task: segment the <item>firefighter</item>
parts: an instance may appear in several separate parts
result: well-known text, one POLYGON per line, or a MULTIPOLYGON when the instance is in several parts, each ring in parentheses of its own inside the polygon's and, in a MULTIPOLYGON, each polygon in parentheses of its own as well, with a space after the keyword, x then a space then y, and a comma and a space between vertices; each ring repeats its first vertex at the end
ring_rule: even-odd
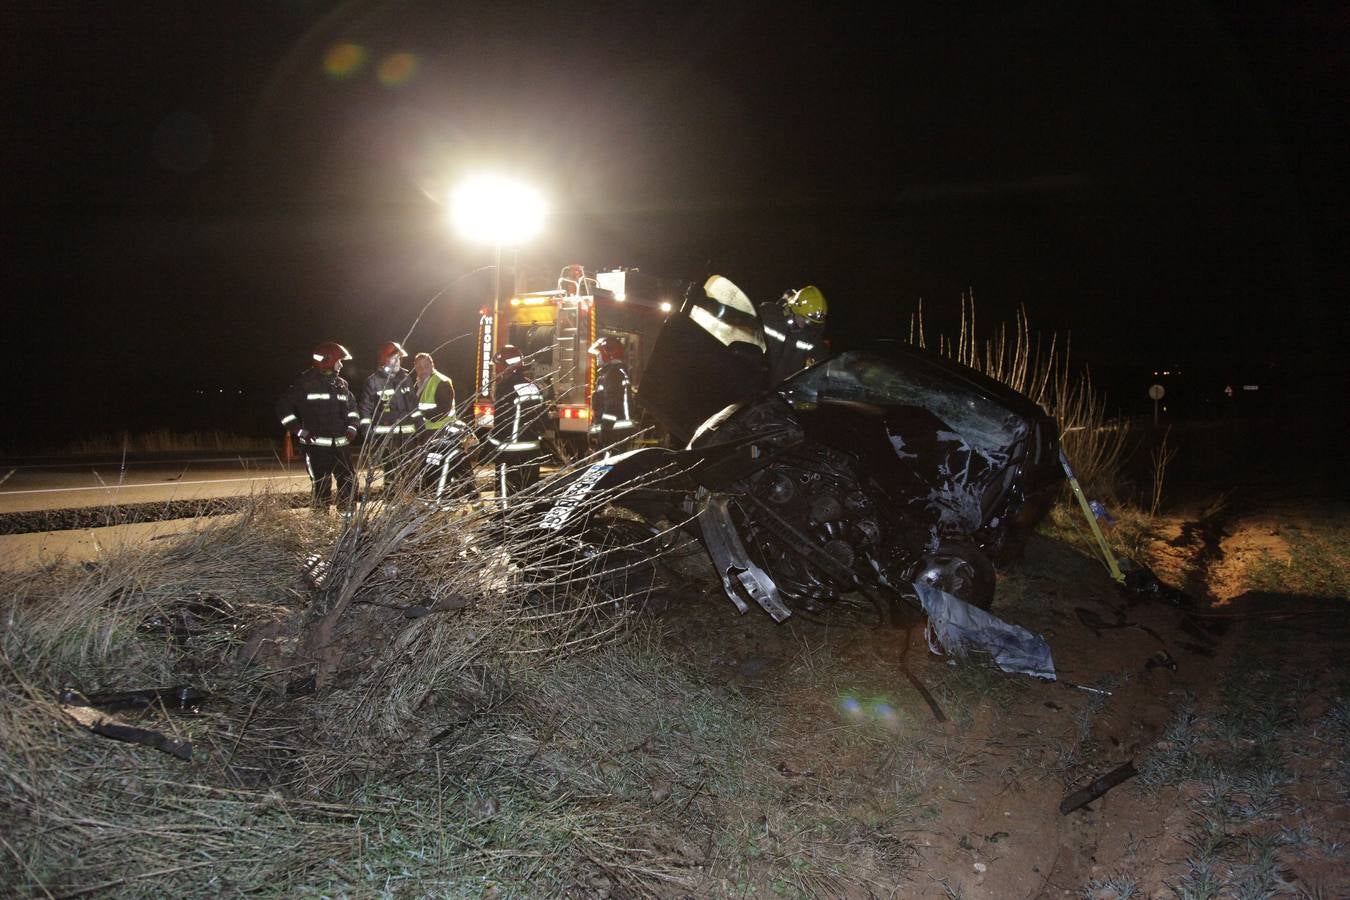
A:
POLYGON ((760 304, 759 311, 765 336, 766 354, 771 384, 775 385, 796 372, 821 360, 827 351, 824 335, 824 325, 827 313, 827 304, 823 293, 812 284, 798 290, 789 291, 777 302, 760 304))
POLYGON ((587 351, 596 359, 595 385, 591 398, 591 435, 598 435, 600 446, 607 447, 617 441, 622 441, 635 429, 635 423, 632 417, 632 402, 630 377, 624 361, 624 346, 618 338, 611 336, 598 338, 587 351))
POLYGON ((387 341, 381 346, 377 358, 377 368, 367 377, 359 404, 360 425, 365 441, 371 445, 371 466, 384 466, 387 477, 401 459, 401 454, 416 431, 417 403, 412 375, 401 363, 409 355, 397 341, 387 341))
POLYGON ((336 479, 338 500, 341 510, 350 515, 355 499, 356 483, 352 467, 351 446, 356 437, 359 414, 347 382, 339 375, 343 362, 352 358, 346 348, 336 342, 323 342, 313 349, 311 367, 299 377, 277 404, 277 413, 282 425, 292 433, 302 448, 311 482, 313 507, 325 511, 333 499, 332 480, 336 479))
POLYGON ((493 427, 487 439, 496 455, 496 488, 499 500, 505 503, 508 496, 522 490, 538 481, 544 406, 542 393, 538 385, 525 374, 523 356, 517 347, 507 343, 493 356, 496 374, 493 399, 493 427))
POLYGON ((414 358, 414 370, 416 381, 417 408, 411 415, 417 423, 417 437, 423 454, 421 481, 423 492, 440 500, 448 488, 470 473, 466 464, 464 442, 466 431, 456 416, 455 394, 452 379, 437 370, 432 355, 421 351, 414 358))

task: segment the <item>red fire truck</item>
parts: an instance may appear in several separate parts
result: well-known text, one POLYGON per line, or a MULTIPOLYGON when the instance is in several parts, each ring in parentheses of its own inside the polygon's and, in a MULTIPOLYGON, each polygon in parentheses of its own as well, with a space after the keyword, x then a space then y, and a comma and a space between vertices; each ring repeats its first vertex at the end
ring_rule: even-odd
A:
POLYGON ((659 330, 682 293, 684 284, 652 277, 635 269, 618 269, 591 274, 578 265, 564 267, 555 289, 515 294, 500 305, 500 327, 488 308, 481 312, 476 348, 474 420, 480 428, 492 427, 493 355, 508 342, 523 351, 531 376, 540 384, 551 404, 544 439, 561 459, 570 460, 585 449, 591 425, 590 402, 595 376, 595 361, 587 350, 599 336, 614 336, 623 343, 630 375, 640 398, 640 377, 659 330))

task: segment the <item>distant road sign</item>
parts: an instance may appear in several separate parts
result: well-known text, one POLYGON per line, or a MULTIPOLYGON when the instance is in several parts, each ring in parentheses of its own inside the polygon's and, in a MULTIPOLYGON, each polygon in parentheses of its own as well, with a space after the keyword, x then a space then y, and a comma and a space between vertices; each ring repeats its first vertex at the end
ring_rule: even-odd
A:
POLYGON ((1163 386, 1158 384, 1153 384, 1148 390, 1148 396, 1155 401, 1161 400, 1165 394, 1165 390, 1163 386))

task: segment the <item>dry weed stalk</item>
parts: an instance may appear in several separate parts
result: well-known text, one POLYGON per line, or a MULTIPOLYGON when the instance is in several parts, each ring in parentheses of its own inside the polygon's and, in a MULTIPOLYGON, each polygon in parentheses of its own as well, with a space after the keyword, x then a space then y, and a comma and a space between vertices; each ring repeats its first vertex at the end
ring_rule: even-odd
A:
MULTIPOLYGON (((1071 369, 1068 340, 1060 353, 1058 336, 1053 334, 1045 345, 1039 333, 1033 334, 1026 308, 1019 308, 1010 334, 1007 322, 1000 323, 992 337, 981 340, 977 335, 974 293, 962 293, 960 322, 956 340, 938 335, 938 352, 1015 389, 1043 407, 1059 424, 1062 442, 1080 480, 1102 493, 1112 493, 1127 441, 1127 422, 1107 416, 1105 399, 1093 387, 1090 374, 1085 368, 1080 375, 1071 369)), ((911 318, 910 343, 922 348, 927 347, 922 304, 911 318)))
POLYGON ((1177 452, 1177 448, 1169 445, 1170 425, 1164 432, 1158 446, 1153 449, 1150 454, 1152 465, 1152 487, 1149 514, 1150 518, 1156 518, 1161 508, 1163 496, 1165 474, 1167 469, 1177 452))

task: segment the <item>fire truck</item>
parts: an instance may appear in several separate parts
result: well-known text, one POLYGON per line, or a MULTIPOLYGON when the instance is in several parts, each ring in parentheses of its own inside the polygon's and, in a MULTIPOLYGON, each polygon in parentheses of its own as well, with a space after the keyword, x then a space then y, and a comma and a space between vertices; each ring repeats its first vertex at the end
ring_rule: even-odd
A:
POLYGON ((550 404, 544 439, 559 458, 568 461, 585 450, 591 427, 591 396, 595 383, 595 361, 587 349, 601 336, 617 337, 623 344, 629 373, 639 398, 641 375, 659 330, 683 291, 684 284, 651 276, 634 269, 617 269, 591 274, 578 264, 564 267, 554 289, 515 294, 500 304, 500 323, 496 322, 491 308, 481 310, 476 346, 474 420, 480 429, 492 426, 493 356, 503 345, 512 344, 523 352, 529 373, 542 387, 550 404))

